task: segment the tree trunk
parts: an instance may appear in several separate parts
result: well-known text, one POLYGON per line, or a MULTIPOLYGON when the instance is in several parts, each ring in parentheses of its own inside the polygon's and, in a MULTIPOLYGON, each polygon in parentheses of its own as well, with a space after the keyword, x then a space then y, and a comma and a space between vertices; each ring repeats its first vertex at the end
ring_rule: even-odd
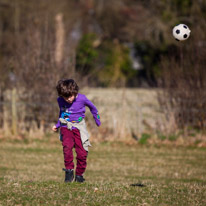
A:
POLYGON ((58 13, 55 18, 56 22, 56 41, 55 56, 55 60, 58 65, 62 62, 64 49, 65 37, 65 32, 63 20, 63 16, 62 13, 58 13))
POLYGON ((12 133, 13 135, 17 135, 17 110, 16 106, 17 108, 16 99, 16 88, 13 88, 12 91, 12 133))

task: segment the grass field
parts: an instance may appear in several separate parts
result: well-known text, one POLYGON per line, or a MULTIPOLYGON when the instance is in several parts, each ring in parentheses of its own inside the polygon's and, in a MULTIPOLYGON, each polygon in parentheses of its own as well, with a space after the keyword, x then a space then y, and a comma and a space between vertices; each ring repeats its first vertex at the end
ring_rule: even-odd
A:
POLYGON ((0 205, 102 205, 181 205, 189 206, 194 205, 206 205, 206 148, 160 147, 151 146, 127 145, 115 142, 94 144, 89 153, 87 170, 85 174, 86 182, 65 184, 64 181, 63 162, 62 148, 60 142, 53 137, 49 138, 48 137, 43 140, 35 140, 26 142, 20 141, 9 141, 1 140, 0 145, 0 205), (97 192, 94 188, 98 188, 97 192))

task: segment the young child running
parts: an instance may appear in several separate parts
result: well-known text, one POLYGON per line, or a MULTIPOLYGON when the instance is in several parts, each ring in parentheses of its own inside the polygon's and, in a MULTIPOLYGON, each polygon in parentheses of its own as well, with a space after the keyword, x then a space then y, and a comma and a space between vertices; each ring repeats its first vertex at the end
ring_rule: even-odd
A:
POLYGON ((76 154, 77 166, 76 164, 75 181, 78 182, 84 182, 83 174, 86 170, 87 162, 86 162, 88 151, 88 146, 91 146, 89 140, 89 135, 86 128, 85 119, 84 121, 85 115, 85 106, 89 107, 90 110, 98 127, 101 123, 97 108, 95 106, 85 95, 78 93, 79 88, 76 82, 72 79, 65 79, 59 81, 56 87, 58 94, 58 99, 57 99, 60 111, 59 114, 59 119, 56 125, 53 126, 51 130, 56 131, 60 128, 60 139, 62 142, 64 158, 64 162, 65 168, 62 169, 65 171, 65 182, 72 182, 74 179, 74 171, 73 152, 73 148, 75 148, 76 154))

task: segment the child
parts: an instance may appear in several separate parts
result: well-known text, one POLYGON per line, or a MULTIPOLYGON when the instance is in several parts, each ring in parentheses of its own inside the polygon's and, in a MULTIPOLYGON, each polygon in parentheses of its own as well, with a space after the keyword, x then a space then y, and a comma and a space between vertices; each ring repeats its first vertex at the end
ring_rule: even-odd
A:
POLYGON ((84 182, 83 173, 85 172, 87 163, 86 162, 88 151, 88 146, 91 146, 89 140, 89 135, 86 128, 85 119, 84 121, 85 115, 85 106, 89 107, 90 110, 98 127, 101 124, 99 115, 97 110, 93 103, 89 100, 88 100, 86 96, 78 93, 79 88, 76 82, 72 79, 65 79, 59 81, 56 87, 58 94, 58 99, 57 99, 60 111, 59 114, 59 119, 56 125, 53 126, 52 130, 57 131, 60 127, 60 139, 62 142, 64 158, 65 169, 63 169, 65 172, 65 182, 72 182, 74 179, 74 172, 73 153, 72 149, 75 148, 76 154, 77 164, 76 168, 75 181, 78 182, 84 182))

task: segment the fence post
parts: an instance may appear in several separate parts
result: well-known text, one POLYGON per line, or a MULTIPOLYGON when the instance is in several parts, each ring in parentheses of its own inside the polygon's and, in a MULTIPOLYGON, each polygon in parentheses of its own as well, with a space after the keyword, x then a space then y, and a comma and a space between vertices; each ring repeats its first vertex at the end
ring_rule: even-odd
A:
POLYGON ((13 135, 17 135, 17 111, 16 106, 17 108, 16 101, 16 88, 13 88, 12 91, 12 131, 13 135))
POLYGON ((138 126, 138 131, 140 138, 141 136, 143 131, 142 118, 142 108, 139 98, 137 98, 137 108, 136 106, 137 112, 137 120, 138 124, 137 122, 138 126))

